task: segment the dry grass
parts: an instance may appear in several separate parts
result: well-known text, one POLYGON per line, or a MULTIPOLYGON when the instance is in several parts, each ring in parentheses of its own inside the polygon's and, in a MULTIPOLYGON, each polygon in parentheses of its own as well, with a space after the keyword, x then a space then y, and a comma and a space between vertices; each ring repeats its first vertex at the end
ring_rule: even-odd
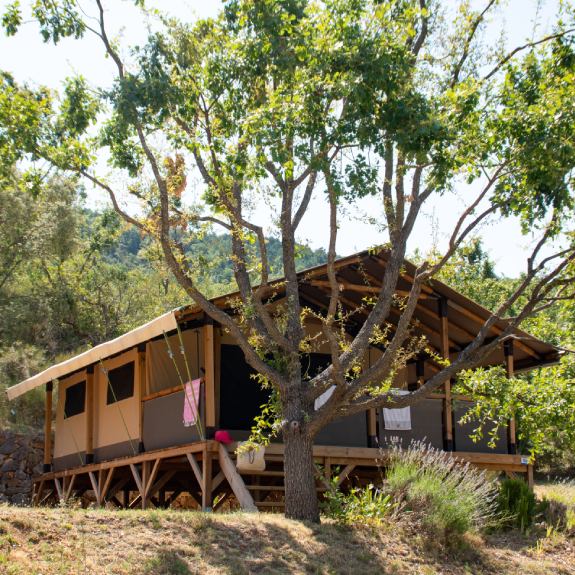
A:
POLYGON ((535 489, 537 495, 539 499, 543 499, 543 498, 556 500, 569 506, 575 507, 575 480, 570 481, 558 481, 538 484, 535 489))
POLYGON ((318 526, 289 521, 278 515, 216 514, 170 511, 117 511, 70 509, 29 509, 0 506, 0 573, 8 575, 23 574, 49 575, 64 574, 163 574, 167 575, 206 574, 279 574, 284 573, 349 574, 490 574, 521 573, 525 575, 567 574, 575 575, 575 541, 555 534, 550 537, 532 535, 528 538, 515 533, 483 539, 476 537, 455 548, 445 549, 434 540, 423 538, 420 531, 396 523, 376 529, 341 527, 328 523, 318 526))

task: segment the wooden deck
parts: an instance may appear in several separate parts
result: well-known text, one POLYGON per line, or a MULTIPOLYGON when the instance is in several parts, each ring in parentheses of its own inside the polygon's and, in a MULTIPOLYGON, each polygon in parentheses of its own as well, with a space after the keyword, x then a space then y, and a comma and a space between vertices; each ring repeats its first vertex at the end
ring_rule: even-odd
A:
MULTIPOLYGON (((97 506, 112 505, 121 508, 169 507, 183 494, 187 495, 192 507, 205 510, 216 510, 235 498, 238 506, 247 511, 283 509, 284 476, 283 467, 283 444, 273 444, 267 447, 265 454, 266 468, 262 471, 238 471, 235 463, 234 444, 227 448, 217 442, 208 440, 176 447, 146 452, 133 456, 42 474, 34 482, 33 504, 38 505, 64 503, 73 498, 80 498, 90 491, 97 506)), ((335 476, 337 485, 357 485, 380 478, 385 463, 386 451, 374 448, 327 446, 317 445, 314 449, 314 457, 318 468, 317 485, 318 493, 324 492, 335 476)), ((533 467, 522 455, 454 452, 454 457, 486 470, 504 472, 510 475, 523 474, 530 485, 533 479, 533 467)))

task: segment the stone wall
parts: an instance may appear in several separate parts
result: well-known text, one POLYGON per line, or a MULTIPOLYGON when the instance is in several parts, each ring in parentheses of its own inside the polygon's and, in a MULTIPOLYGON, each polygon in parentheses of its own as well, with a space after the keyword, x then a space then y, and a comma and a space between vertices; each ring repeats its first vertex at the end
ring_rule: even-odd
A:
POLYGON ((34 436, 19 434, 6 430, 0 430, 0 502, 7 502, 19 505, 29 504, 32 493, 32 477, 42 473, 43 453, 43 435, 34 436))

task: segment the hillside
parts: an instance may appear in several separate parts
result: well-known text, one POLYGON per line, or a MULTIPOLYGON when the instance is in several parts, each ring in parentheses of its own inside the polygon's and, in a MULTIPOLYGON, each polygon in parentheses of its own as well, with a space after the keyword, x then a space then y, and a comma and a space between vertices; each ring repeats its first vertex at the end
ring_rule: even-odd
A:
POLYGON ((280 574, 285 573, 352 574, 478 574, 575 575, 575 541, 556 534, 547 537, 545 532, 524 537, 516 533, 470 539, 458 547, 446 550, 435 537, 427 539, 418 530, 392 523, 377 528, 343 527, 328 523, 318 526, 290 521, 276 515, 215 514, 169 511, 146 511, 111 512, 103 510, 57 509, 28 509, 0 506, 0 573, 8 575, 40 574, 44 575, 89 573, 113 575, 140 574, 280 574))

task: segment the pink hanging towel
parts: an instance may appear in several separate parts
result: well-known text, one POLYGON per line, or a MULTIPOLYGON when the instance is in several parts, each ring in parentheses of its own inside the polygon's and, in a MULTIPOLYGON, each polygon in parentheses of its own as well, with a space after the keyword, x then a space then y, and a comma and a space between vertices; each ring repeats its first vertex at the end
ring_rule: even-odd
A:
POLYGON ((200 392, 201 379, 196 379, 191 382, 187 382, 185 385, 185 391, 183 415, 183 424, 187 427, 195 425, 198 417, 198 411, 200 392))

